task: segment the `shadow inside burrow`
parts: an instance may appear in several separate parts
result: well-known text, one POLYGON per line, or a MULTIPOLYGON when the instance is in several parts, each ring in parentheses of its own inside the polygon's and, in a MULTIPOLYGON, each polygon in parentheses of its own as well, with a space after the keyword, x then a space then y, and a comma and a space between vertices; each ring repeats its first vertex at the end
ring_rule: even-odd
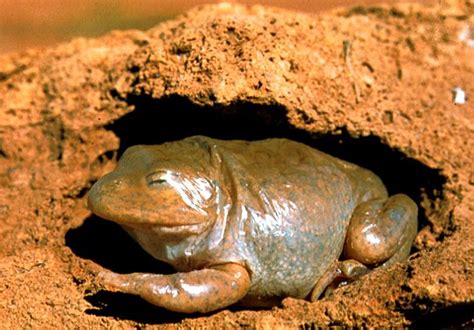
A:
MULTIPOLYGON (((213 138, 228 139, 256 140, 272 137, 283 137, 303 143, 334 156, 356 164, 371 170, 380 177, 386 186, 389 194, 404 193, 411 197, 419 206, 425 195, 429 199, 442 198, 443 187, 447 180, 439 171, 428 167, 422 163, 385 144, 377 136, 353 137, 344 128, 340 128, 336 134, 312 134, 296 128, 289 124, 284 107, 277 105, 262 105, 242 102, 224 106, 205 107, 196 105, 184 97, 172 96, 157 100, 144 96, 134 96, 127 99, 128 103, 136 109, 106 127, 115 133, 120 140, 120 146, 117 152, 119 157, 128 147, 139 144, 158 144, 195 135, 205 135, 213 138)), ((96 217, 91 217, 79 228, 70 230, 66 236, 66 243, 77 256, 89 259, 110 270, 121 273, 139 272, 166 273, 172 272, 171 268, 147 255, 119 226, 96 217)), ((86 298, 97 308, 88 312, 94 315, 112 316, 147 323, 173 322, 181 319, 179 315, 152 306, 138 298, 127 294, 99 292, 86 298)), ((420 208, 419 221, 420 229, 429 223, 426 214, 431 211, 420 208)))
POLYGON ((113 222, 105 220, 93 215, 85 220, 83 224, 78 228, 69 230, 66 234, 65 239, 66 245, 73 251, 75 255, 82 258, 91 260, 103 267, 112 271, 119 273, 146 272, 151 273, 169 274, 175 271, 170 265, 157 260, 143 250, 136 241, 131 238, 119 225, 113 222))
POLYGON ((457 303, 450 306, 438 309, 428 313, 423 313, 414 308, 414 311, 405 314, 412 321, 411 328, 416 330, 421 329, 473 329, 474 323, 474 302, 467 302, 465 303, 457 303))

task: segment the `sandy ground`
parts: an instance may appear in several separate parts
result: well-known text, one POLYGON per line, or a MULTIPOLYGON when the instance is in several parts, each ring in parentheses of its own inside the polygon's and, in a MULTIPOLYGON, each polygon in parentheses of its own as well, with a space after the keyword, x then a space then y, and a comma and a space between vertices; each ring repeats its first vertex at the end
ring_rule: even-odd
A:
POLYGON ((318 325, 445 327, 473 326, 473 311, 474 125, 474 50, 468 43, 474 32, 473 7, 469 2, 457 2, 456 10, 440 12, 439 8, 414 6, 348 8, 315 16, 272 8, 225 5, 202 7, 146 31, 118 31, 97 39, 80 39, 45 50, 33 50, 0 56, 0 287, 0 324, 6 328, 94 328, 101 327, 130 328, 145 325, 168 328, 193 326, 278 328, 287 327, 310 329, 318 325), (287 298, 280 307, 266 310, 229 309, 206 315, 181 315, 150 306, 140 299, 100 288, 94 275, 103 268, 121 272, 145 271, 170 272, 170 268, 149 258, 119 227, 91 215, 85 206, 85 197, 91 184, 114 167, 117 157, 129 146, 140 143, 154 144, 198 134, 221 138, 254 139, 279 136, 295 139, 373 170, 383 179, 391 193, 407 192, 420 206, 420 231, 410 260, 386 270, 379 270, 315 303, 287 298), (459 86, 470 97, 465 104, 453 104, 453 90, 459 86))

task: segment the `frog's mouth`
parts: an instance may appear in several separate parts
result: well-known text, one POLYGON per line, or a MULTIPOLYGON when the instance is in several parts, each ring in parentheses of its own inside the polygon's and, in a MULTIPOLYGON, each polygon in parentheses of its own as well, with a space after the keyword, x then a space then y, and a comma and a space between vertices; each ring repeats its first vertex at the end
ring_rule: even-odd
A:
MULTIPOLYGON (((203 210, 203 213, 198 213, 193 210, 188 208, 174 209, 166 205, 161 205, 154 208, 148 207, 143 204, 137 208, 133 202, 119 212, 114 214, 111 212, 104 212, 105 219, 115 222, 125 228, 130 228, 136 231, 152 234, 156 237, 169 237, 173 236, 180 237, 200 234, 213 224, 215 215, 212 209, 203 210)), ((126 205, 125 199, 120 205, 126 205)), ((113 207, 112 202, 108 205, 113 207)), ((96 214, 102 217, 101 213, 96 214)))
POLYGON ((177 238, 180 236, 193 236, 198 235, 204 232, 209 226, 209 222, 205 223, 197 224, 184 225, 174 226, 157 226, 152 229, 158 235, 162 235, 167 236, 171 235, 177 238))
POLYGON ((145 226, 141 225, 139 226, 133 223, 128 224, 126 223, 119 224, 134 238, 140 234, 143 234, 152 236, 156 239, 163 239, 163 241, 172 241, 181 240, 187 237, 199 235, 206 231, 210 225, 211 224, 208 222, 196 224, 172 225, 153 225, 145 226))

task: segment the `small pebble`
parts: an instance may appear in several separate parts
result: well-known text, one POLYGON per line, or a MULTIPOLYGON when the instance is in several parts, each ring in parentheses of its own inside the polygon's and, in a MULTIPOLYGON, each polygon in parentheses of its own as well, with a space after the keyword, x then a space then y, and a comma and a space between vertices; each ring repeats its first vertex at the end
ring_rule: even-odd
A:
POLYGON ((454 104, 457 104, 462 105, 466 103, 466 95, 465 91, 461 88, 460 87, 456 87, 452 89, 453 93, 453 100, 454 104))

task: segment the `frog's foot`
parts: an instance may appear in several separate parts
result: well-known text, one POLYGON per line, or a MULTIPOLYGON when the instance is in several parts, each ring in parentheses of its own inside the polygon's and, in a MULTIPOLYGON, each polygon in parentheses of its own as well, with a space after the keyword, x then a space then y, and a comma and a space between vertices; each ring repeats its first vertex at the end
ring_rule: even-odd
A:
POLYGON ((246 295, 250 286, 250 277, 248 271, 241 265, 230 263, 185 273, 179 273, 168 275, 151 274, 145 273, 119 274, 111 272, 100 272, 99 281, 105 285, 113 287, 122 292, 138 295, 149 302, 173 311, 188 313, 199 312, 203 313, 225 307, 235 303, 246 295))
POLYGON ((370 268, 355 260, 347 260, 336 262, 325 272, 315 285, 310 295, 310 300, 313 301, 317 300, 322 295, 327 296, 332 293, 335 289, 348 284, 358 279, 369 272, 370 272, 370 268))
POLYGON ((370 200, 359 205, 353 213, 346 237, 343 254, 345 259, 354 259, 367 266, 374 267, 382 265, 384 267, 400 261, 406 260, 409 254, 412 244, 417 232, 417 206, 408 196, 401 194, 391 196, 387 199, 376 199, 370 200))

